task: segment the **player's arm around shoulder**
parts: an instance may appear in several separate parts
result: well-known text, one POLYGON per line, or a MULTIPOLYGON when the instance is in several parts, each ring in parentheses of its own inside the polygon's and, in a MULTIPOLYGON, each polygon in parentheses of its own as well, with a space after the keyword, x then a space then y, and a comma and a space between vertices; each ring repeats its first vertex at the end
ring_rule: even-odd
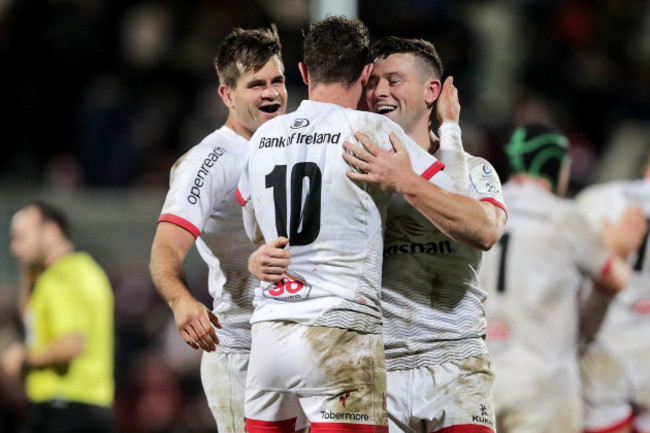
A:
POLYGON ((498 201, 481 201, 467 195, 465 190, 462 194, 445 190, 429 182, 426 175, 418 175, 411 167, 409 155, 396 134, 391 133, 391 140, 395 150, 394 154, 379 148, 363 134, 358 133, 354 136, 362 143, 363 147, 344 142, 344 147, 352 153, 345 153, 344 158, 359 172, 348 172, 348 176, 354 180, 374 183, 386 191, 399 193, 415 208, 441 231, 454 240, 482 250, 489 250, 501 237, 507 217, 505 210, 498 201))
MULTIPOLYGON (((370 183, 388 192, 398 192, 413 189, 416 184, 422 182, 417 177, 421 177, 442 189, 452 192, 464 193, 466 188, 461 188, 443 169, 446 164, 429 153, 430 145, 428 138, 425 146, 417 143, 396 123, 383 116, 373 113, 364 113, 374 125, 368 124, 354 135, 358 143, 344 142, 344 159, 357 171, 347 174, 351 179, 370 183)), ((458 124, 460 109, 457 93, 450 76, 445 82, 438 105, 438 116, 441 122, 455 122, 458 138, 456 147, 452 144, 446 153, 458 155, 466 174, 466 168, 458 124)), ((465 175, 461 181, 465 182, 465 175)))
MULTIPOLYGON (((371 138, 363 132, 357 132, 353 135, 359 144, 354 144, 347 141, 343 144, 345 151, 342 156, 354 170, 347 173, 348 177, 353 180, 372 184, 389 193, 400 191, 403 185, 414 181, 418 176, 412 168, 409 154, 403 147, 386 149, 375 144, 382 141, 371 138)), ((399 142, 397 135, 391 131, 388 136, 391 141, 399 142)))
POLYGON ((371 184, 389 193, 399 192, 421 178, 449 191, 456 191, 457 187, 450 177, 442 171, 445 165, 426 151, 409 137, 400 126, 383 116, 372 113, 365 113, 373 116, 374 124, 365 126, 354 133, 354 140, 343 142, 344 151, 343 157, 352 169, 346 174, 350 179, 371 184))

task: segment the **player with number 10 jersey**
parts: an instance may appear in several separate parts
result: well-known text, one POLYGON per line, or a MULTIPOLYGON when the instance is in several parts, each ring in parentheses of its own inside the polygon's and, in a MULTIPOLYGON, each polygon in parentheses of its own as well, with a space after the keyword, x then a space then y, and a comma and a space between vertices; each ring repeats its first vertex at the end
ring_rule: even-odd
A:
POLYGON ((256 308, 251 321, 287 320, 311 326, 335 327, 380 334, 381 316, 379 297, 383 249, 382 226, 390 196, 376 188, 352 182, 344 175, 350 168, 341 156, 343 141, 354 141, 354 131, 362 131, 377 143, 389 146, 388 133, 394 131, 407 148, 415 171, 446 189, 453 189, 453 182, 439 170, 445 166, 410 140, 397 124, 380 115, 349 109, 333 104, 304 100, 297 111, 262 126, 251 140, 248 164, 240 181, 238 193, 242 205, 250 200, 262 233, 267 241, 280 236, 289 237, 292 261, 287 272, 288 278, 279 284, 264 283, 256 295, 256 308))

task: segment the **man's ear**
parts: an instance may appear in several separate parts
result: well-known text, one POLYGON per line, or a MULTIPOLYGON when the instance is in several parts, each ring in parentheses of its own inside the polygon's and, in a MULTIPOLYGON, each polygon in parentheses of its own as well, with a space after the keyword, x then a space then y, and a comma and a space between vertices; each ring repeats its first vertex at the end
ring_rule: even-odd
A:
POLYGON ((219 94, 223 101, 226 106, 230 109, 234 108, 234 100, 232 96, 232 89, 228 86, 224 84, 221 84, 218 89, 219 94))
POLYGON ((369 79, 373 69, 374 65, 374 63, 370 63, 365 66, 362 72, 361 77, 361 85, 365 87, 369 79))
POLYGON ((304 83, 309 86, 309 74, 308 70, 307 65, 300 61, 298 65, 300 73, 304 83))
POLYGON ((47 220, 42 222, 42 235, 47 241, 45 242, 50 242, 51 240, 56 239, 61 236, 62 237, 64 236, 62 230, 57 224, 52 221, 47 220))
POLYGON ((428 107, 431 107, 438 98, 440 94, 442 87, 441 81, 439 79, 431 78, 426 82, 425 93, 425 101, 428 107))

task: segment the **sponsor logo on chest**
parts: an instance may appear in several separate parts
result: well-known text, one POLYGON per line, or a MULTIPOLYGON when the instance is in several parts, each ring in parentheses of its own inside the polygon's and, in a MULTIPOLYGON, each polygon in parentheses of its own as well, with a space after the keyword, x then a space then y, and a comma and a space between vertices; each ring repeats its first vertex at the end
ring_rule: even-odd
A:
POLYGON ((433 225, 425 227, 413 218, 407 215, 401 215, 392 219, 387 225, 385 233, 385 238, 384 257, 402 254, 418 254, 441 255, 452 254, 456 252, 450 240, 442 240, 438 241, 432 238, 440 236, 440 232, 433 225))
POLYGON ((329 133, 321 133, 315 132, 306 134, 298 132, 295 132, 287 136, 274 136, 268 137, 264 136, 259 139, 259 148, 282 148, 298 144, 308 145, 321 144, 338 144, 341 137, 341 132, 335 134, 329 133))

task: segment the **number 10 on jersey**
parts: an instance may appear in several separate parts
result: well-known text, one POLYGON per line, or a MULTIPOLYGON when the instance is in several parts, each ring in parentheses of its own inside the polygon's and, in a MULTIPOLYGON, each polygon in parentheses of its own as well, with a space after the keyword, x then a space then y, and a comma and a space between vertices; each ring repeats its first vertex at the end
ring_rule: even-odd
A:
POLYGON ((272 188, 275 212, 275 222, 278 236, 288 237, 291 245, 306 245, 315 241, 320 231, 321 195, 322 173, 317 164, 312 162, 299 162, 292 167, 289 188, 287 192, 287 165, 276 165, 271 172, 265 176, 265 188, 272 188), (290 218, 287 222, 287 202, 290 202, 290 218), (306 189, 305 180, 308 184, 306 189))

